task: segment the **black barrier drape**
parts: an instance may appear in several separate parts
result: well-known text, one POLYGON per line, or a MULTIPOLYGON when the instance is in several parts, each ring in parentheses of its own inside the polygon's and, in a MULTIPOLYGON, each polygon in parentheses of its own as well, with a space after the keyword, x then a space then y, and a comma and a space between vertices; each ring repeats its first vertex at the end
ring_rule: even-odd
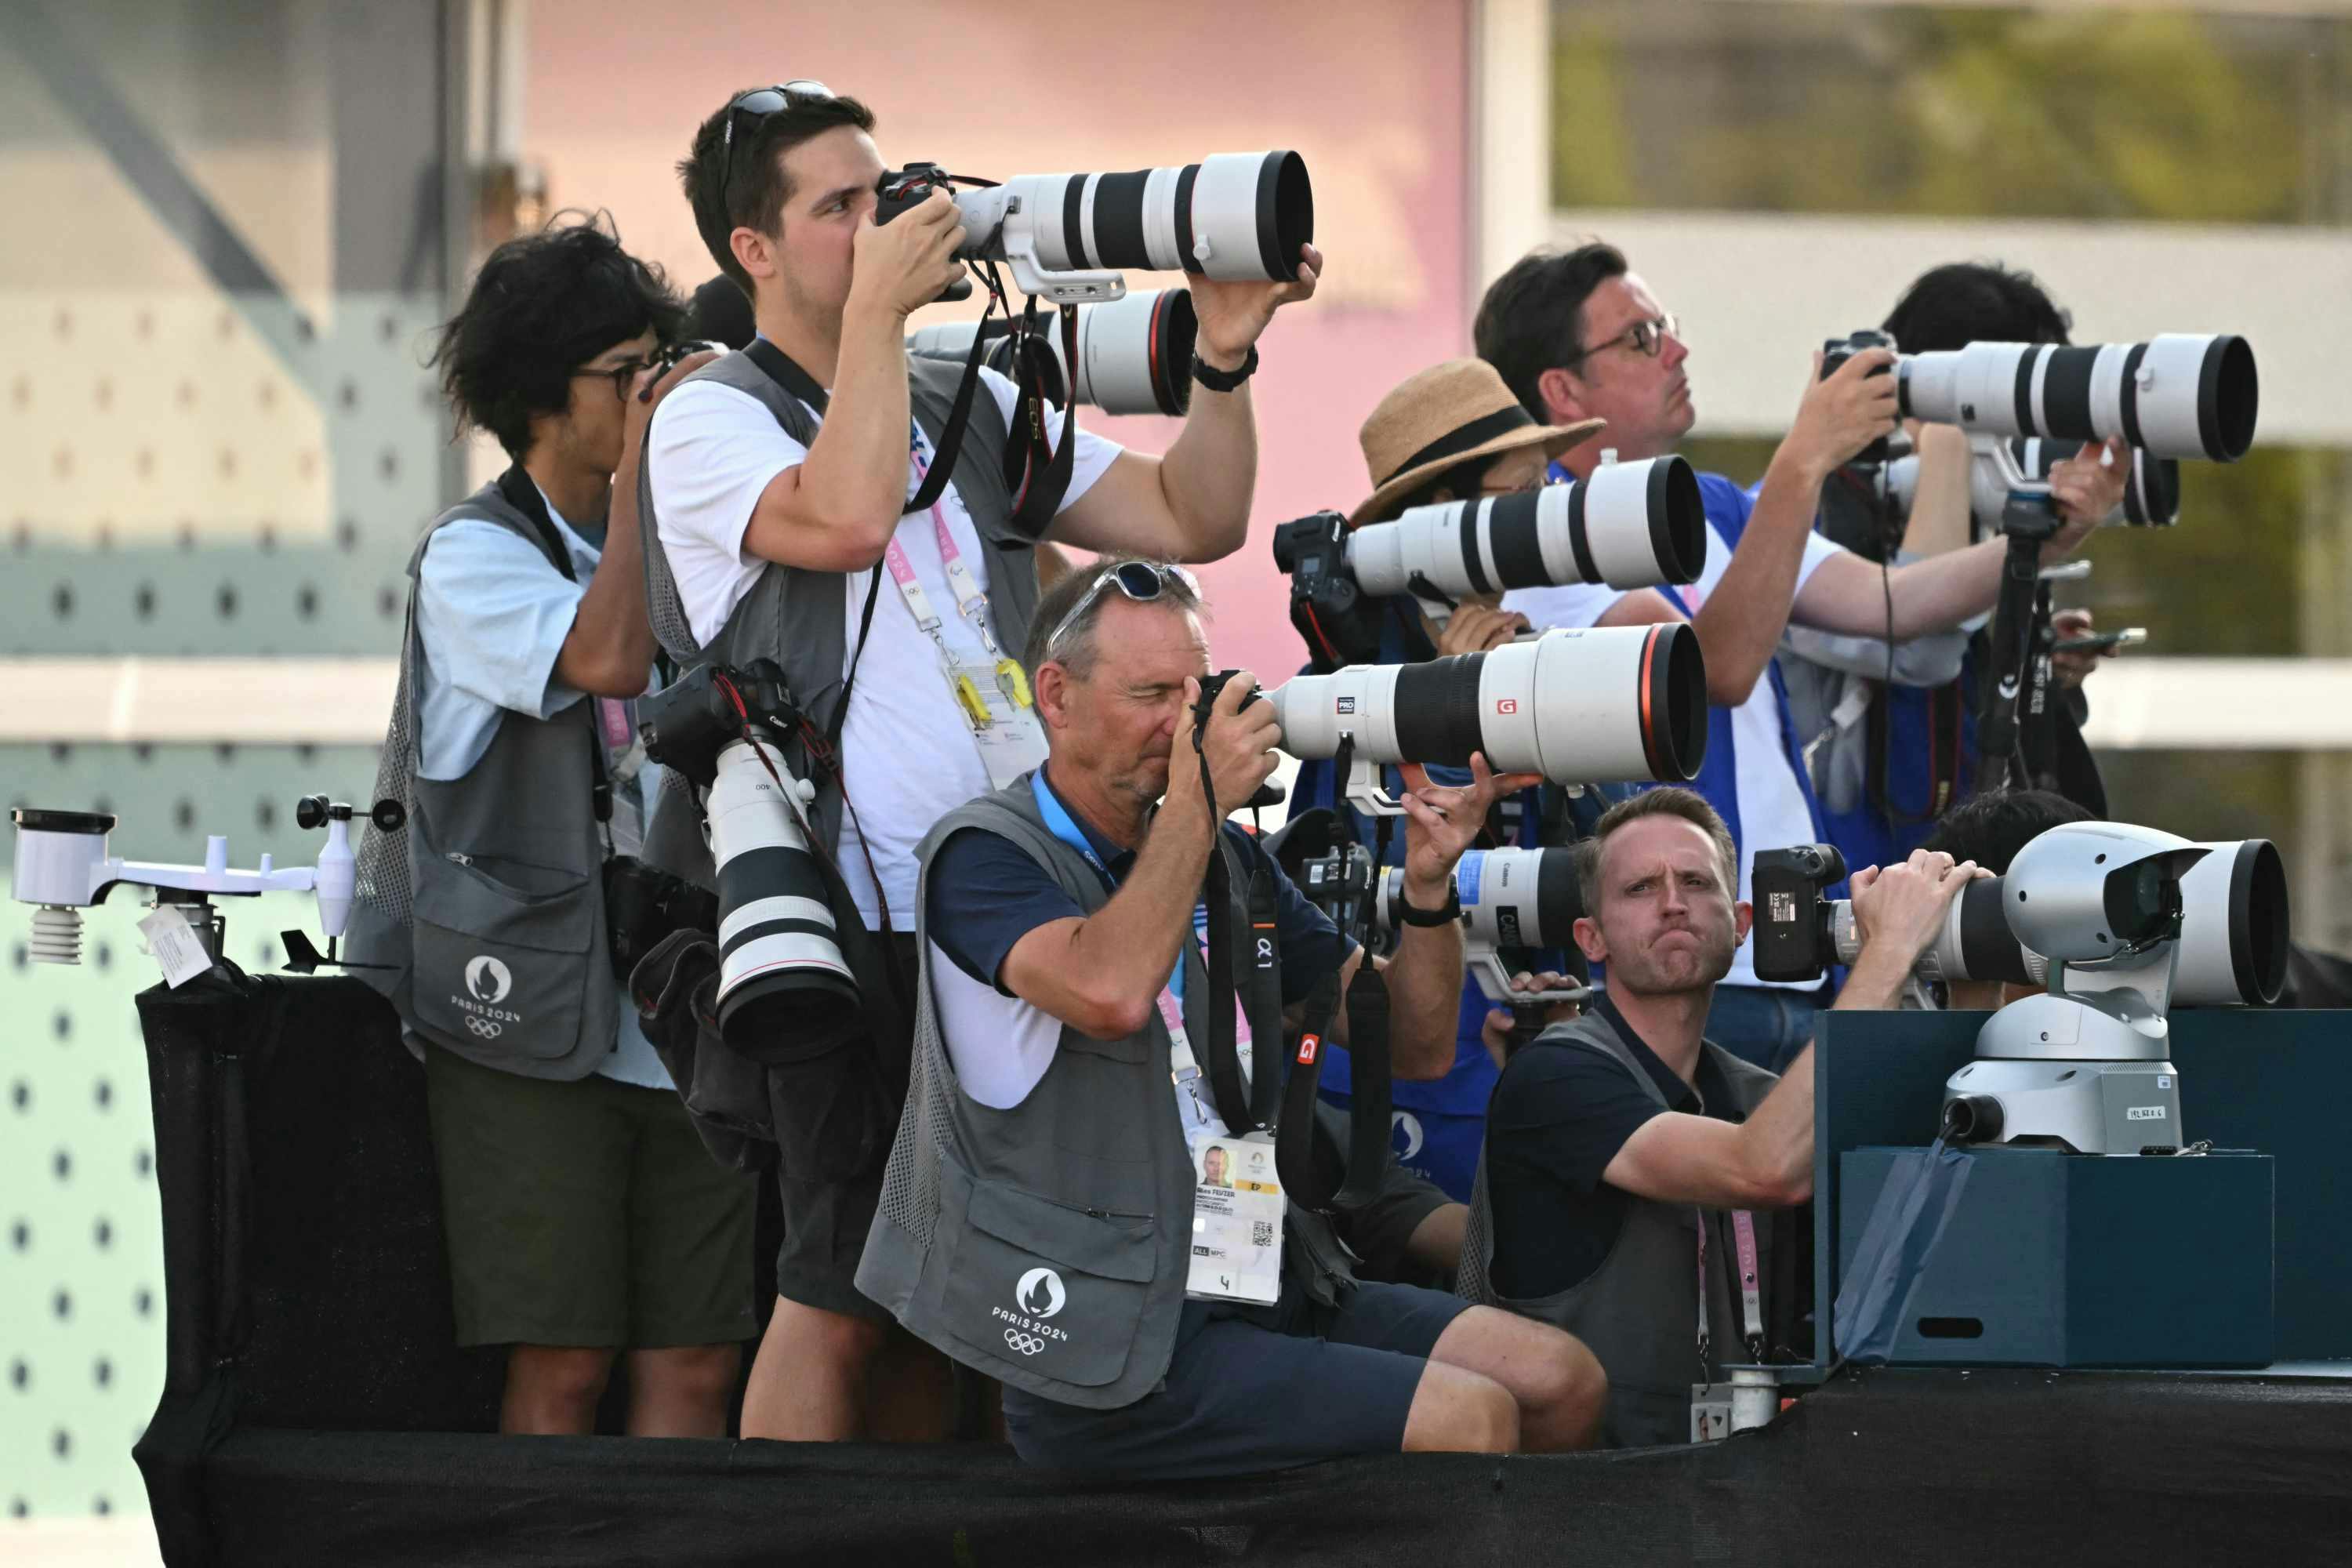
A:
POLYGON ((2010 1561, 2307 1561, 2330 1552, 2352 1507, 2352 1379, 1876 1370, 1817 1389, 1771 1428, 1712 1447, 1555 1458, 1412 1456, 1348 1460, 1254 1479, 1171 1485, 1075 1484, 1018 1466, 1000 1447, 740 1443, 496 1436, 497 1357, 455 1350, 422 1079, 379 998, 352 981, 239 976, 143 994, 164 1228, 170 1362, 164 1394, 138 1454, 169 1564, 805 1563, 1074 1564, 1257 1562, 1347 1564, 1712 1562, 1760 1565, 2010 1561))

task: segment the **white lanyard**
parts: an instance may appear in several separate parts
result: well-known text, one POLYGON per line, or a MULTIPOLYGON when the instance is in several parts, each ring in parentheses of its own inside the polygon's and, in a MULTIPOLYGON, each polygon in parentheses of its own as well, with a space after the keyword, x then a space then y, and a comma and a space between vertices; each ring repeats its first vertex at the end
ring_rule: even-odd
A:
MULTIPOLYGON (((990 626, 988 599, 956 542, 939 501, 929 510, 936 544, 960 614, 978 637, 992 672, 983 666, 976 672, 984 679, 991 674, 1008 704, 1016 712, 1032 708, 1032 696, 1018 661, 1006 657, 996 643, 990 626)), ((918 628, 932 640, 956 701, 975 731, 987 731, 993 721, 985 696, 964 662, 957 658, 942 636, 943 620, 934 613, 913 565, 894 532, 884 552, 887 568, 918 628)), ((910 426, 910 458, 919 489, 929 471, 918 432, 910 426)))

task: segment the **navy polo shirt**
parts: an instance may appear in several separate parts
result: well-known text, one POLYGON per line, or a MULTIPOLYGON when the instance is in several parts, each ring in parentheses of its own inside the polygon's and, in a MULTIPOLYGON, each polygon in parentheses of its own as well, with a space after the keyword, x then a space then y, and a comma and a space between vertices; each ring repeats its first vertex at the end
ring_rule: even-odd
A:
MULTIPOLYGON (((1001 978, 1004 958, 1022 938, 1046 922, 1087 914, 1029 854, 998 834, 969 827, 951 836, 940 847, 929 868, 927 935, 965 974, 1010 996, 1001 978)), ((1317 907, 1306 900, 1253 836, 1229 821, 1222 828, 1239 853, 1243 870, 1270 869, 1275 877, 1282 999, 1286 1005, 1303 1002, 1319 979, 1339 968, 1355 947, 1317 907)), ((1056 791, 1053 792, 1118 885, 1133 867, 1136 852, 1117 847, 1056 791)))
MULTIPOLYGON (((1581 1046, 1544 1044, 1522 1048, 1505 1068, 1490 1107, 1487 1153, 1496 1247, 1490 1279, 1499 1294, 1524 1300, 1567 1290, 1592 1275, 1612 1252, 1634 1198, 1602 1179, 1607 1167, 1636 1131, 1664 1110, 1615 1059, 1581 1046)), ((1611 1026, 1675 1110, 1738 1123, 1746 1118, 1730 1109, 1731 1092, 1710 1055, 1701 1051, 1695 1088, 1683 1082, 1639 1037, 1604 993, 1597 994, 1591 1010, 1611 1026)))

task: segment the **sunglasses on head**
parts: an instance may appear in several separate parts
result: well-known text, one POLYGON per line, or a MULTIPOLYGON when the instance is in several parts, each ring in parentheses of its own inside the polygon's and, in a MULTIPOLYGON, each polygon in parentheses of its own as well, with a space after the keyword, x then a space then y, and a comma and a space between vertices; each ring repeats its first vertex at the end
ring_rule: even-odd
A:
POLYGON ((1098 576, 1055 629, 1045 647, 1048 659, 1069 631, 1106 591, 1114 588, 1134 602, 1148 603, 1159 600, 1172 584, 1197 604, 1200 597, 1198 583, 1188 570, 1180 565, 1128 560, 1098 576))
POLYGON ((835 97, 823 82, 808 79, 796 79, 740 93, 728 107, 722 142, 721 201, 731 194, 731 161, 739 118, 746 120, 745 139, 749 139, 761 121, 793 104, 828 100, 835 97))

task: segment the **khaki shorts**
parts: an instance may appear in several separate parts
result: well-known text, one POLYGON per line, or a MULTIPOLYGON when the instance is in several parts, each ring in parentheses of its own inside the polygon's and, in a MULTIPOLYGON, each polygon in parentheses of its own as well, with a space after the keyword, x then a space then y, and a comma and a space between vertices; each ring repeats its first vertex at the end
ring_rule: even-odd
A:
POLYGON ((707 1154, 677 1094, 592 1076, 571 1083, 533 1079, 485 1068, 428 1045, 426 1076, 459 1343, 645 1349, 735 1342, 756 1335, 751 1262, 756 1193, 751 1178, 723 1170, 707 1154))

